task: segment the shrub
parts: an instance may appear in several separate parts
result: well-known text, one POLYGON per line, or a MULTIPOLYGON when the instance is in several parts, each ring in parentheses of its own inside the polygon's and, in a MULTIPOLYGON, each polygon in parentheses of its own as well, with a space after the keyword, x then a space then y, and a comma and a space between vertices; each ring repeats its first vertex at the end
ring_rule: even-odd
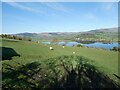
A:
POLYGON ((77 44, 77 47, 82 47, 82 45, 81 44, 77 44))
POLYGON ((32 39, 30 38, 28 38, 28 41, 32 41, 32 39))
POLYGON ((112 50, 115 51, 119 51, 120 53, 120 48, 118 47, 113 47, 112 50))

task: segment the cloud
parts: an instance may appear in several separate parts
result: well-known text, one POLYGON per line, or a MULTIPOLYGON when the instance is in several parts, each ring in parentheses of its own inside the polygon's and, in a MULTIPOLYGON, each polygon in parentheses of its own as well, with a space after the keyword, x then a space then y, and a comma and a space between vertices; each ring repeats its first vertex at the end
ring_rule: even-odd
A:
MULTIPOLYGON (((26 5, 27 2, 23 3, 19 2, 15 2, 15 0, 9 0, 12 2, 4 2, 11 6, 19 9, 24 10, 35 13, 40 13, 46 15, 50 15, 50 13, 48 14, 47 9, 46 11, 44 7, 44 9, 39 7, 35 8, 37 7, 34 7, 36 3, 31 3, 31 5, 26 5)), ((46 2, 41 2, 40 1, 39 6, 42 5, 43 5, 49 8, 50 9, 56 10, 57 11, 61 11, 66 13, 70 13, 69 10, 71 9, 69 9, 60 3, 54 2, 55 3, 49 2, 50 3, 46 2)))
POLYGON ((69 12, 70 9, 69 9, 63 5, 59 3, 53 2, 55 3, 48 3, 46 2, 41 4, 45 5, 50 8, 58 11, 67 12, 65 13, 69 12))
POLYGON ((17 8, 31 12, 36 13, 44 13, 44 14, 46 13, 41 10, 35 9, 33 7, 29 7, 21 4, 17 2, 5 2, 8 4, 13 7, 17 8))

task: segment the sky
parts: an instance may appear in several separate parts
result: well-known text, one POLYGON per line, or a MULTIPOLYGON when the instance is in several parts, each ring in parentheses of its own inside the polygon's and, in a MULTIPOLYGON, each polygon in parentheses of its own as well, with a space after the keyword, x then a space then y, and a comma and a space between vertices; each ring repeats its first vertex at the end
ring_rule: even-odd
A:
POLYGON ((118 3, 116 2, 2 2, 2 33, 11 34, 28 32, 31 33, 53 32, 81 32, 86 31, 103 28, 108 28, 117 27, 118 25, 118 3))

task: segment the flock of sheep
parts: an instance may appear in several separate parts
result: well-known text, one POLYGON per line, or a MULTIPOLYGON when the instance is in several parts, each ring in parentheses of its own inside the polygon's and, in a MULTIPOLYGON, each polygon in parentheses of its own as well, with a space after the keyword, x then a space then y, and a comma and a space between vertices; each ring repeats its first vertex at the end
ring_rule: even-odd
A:
MULTIPOLYGON (((51 45, 49 48, 50 50, 54 50, 54 49, 51 45)), ((62 46, 62 48, 65 48, 65 46, 62 46)), ((72 53, 75 54, 75 52, 72 53)))

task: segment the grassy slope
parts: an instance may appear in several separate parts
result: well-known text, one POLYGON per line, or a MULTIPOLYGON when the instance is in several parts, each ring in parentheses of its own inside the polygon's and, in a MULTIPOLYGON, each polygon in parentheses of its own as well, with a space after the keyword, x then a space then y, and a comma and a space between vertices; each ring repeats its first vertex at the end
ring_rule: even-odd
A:
POLYGON ((13 48, 17 53, 21 55, 21 57, 13 57, 13 59, 9 61, 7 60, 3 61, 3 63, 8 63, 14 66, 16 65, 15 63, 16 61, 22 63, 22 64, 29 63, 33 61, 41 61, 41 60, 50 58, 59 56, 64 55, 72 55, 72 52, 75 51, 77 55, 83 56, 95 61, 97 66, 104 67, 99 69, 103 70, 113 78, 115 79, 115 77, 113 75, 114 73, 118 75, 118 53, 116 52, 101 50, 102 49, 86 48, 70 47, 65 47, 63 50, 62 46, 52 46, 54 47, 54 51, 49 50, 49 46, 51 45, 45 45, 32 42, 17 41, 7 40, 3 40, 3 46, 6 47, 13 48))

